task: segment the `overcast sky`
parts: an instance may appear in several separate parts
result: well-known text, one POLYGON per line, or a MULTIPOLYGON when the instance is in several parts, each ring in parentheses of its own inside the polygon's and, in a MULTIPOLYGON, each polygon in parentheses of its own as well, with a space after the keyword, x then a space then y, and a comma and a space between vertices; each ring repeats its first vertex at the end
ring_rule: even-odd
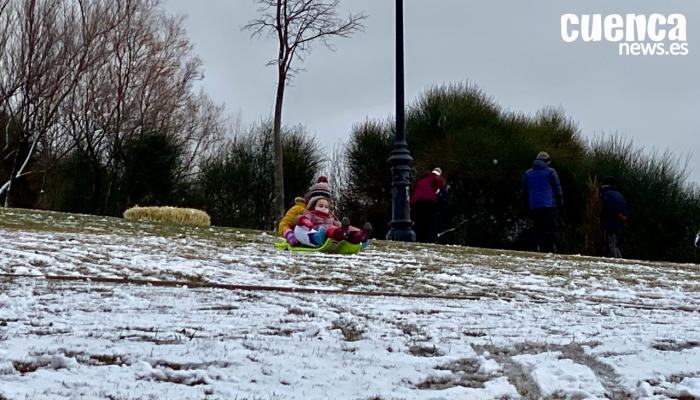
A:
MULTIPOLYGON (((533 113, 546 106, 561 107, 577 123, 586 138, 617 134, 650 151, 672 150, 679 157, 690 157, 690 182, 700 182, 700 2, 683 0, 620 0, 613 2, 602 0, 573 1, 569 0, 404 0, 406 102, 411 103, 426 88, 444 83, 470 81, 482 89, 506 110, 533 113), (618 44, 604 41, 565 43, 560 34, 560 17, 565 13, 582 14, 683 14, 687 21, 687 55, 667 56, 618 56, 618 44)), ((330 150, 336 144, 347 140, 353 124, 368 118, 387 118, 395 113, 394 0, 343 0, 342 10, 367 13, 366 30, 348 39, 337 39, 335 53, 318 44, 306 59, 303 71, 294 79, 285 96, 283 120, 286 125, 303 124, 330 150)), ((165 0, 165 7, 170 12, 185 15, 188 33, 204 63, 205 76, 202 86, 216 102, 225 102, 229 112, 239 115, 245 125, 273 115, 277 70, 264 64, 276 54, 274 39, 254 38, 239 28, 256 16, 256 4, 251 0, 165 0)))

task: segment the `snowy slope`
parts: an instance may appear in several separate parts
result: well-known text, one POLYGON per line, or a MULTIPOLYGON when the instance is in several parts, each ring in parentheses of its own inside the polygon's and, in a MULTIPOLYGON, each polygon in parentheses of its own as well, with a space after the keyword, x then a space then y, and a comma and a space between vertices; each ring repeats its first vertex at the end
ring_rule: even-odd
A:
POLYGON ((271 250, 274 238, 263 233, 219 229, 170 228, 121 220, 4 209, 0 226, 0 374, 0 398, 225 399, 326 399, 659 398, 700 398, 700 266, 533 254, 457 247, 375 242, 370 250, 354 256, 288 253, 271 250), (103 282, 100 277, 176 282, 169 286, 103 282), (247 285, 319 289, 318 293, 248 290, 247 285), (91 281, 67 280, 65 276, 92 277, 91 281), (236 285, 237 289, 198 286, 236 285))

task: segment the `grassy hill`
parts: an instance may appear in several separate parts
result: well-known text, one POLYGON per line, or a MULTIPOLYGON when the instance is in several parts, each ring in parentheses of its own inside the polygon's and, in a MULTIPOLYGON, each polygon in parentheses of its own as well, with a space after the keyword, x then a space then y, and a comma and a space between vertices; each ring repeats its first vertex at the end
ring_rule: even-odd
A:
POLYGON ((510 398, 692 398, 700 393, 700 266, 481 249, 375 240, 367 251, 351 256, 275 251, 272 245, 277 238, 267 232, 214 227, 200 228, 128 221, 123 219, 16 209, 0 210, 0 399, 56 398, 171 399, 299 399, 358 398, 363 399, 510 398))

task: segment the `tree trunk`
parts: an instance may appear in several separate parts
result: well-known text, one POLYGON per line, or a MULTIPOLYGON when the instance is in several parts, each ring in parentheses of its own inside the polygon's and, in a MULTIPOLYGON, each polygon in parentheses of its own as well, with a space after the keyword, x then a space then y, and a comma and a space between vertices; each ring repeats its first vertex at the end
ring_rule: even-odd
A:
POLYGON ((94 165, 93 168, 93 184, 91 200, 90 209, 90 213, 98 215, 104 215, 104 211, 107 207, 102 204, 103 195, 102 191, 103 183, 103 175, 101 169, 99 165, 94 165))
POLYGON ((279 72, 275 107, 273 133, 274 149, 274 199, 273 204, 274 220, 275 226, 285 213, 284 188, 283 154, 282 147, 281 128, 282 108, 286 77, 284 73, 284 69, 281 64, 278 68, 279 72))
MULTIPOLYGON (((21 172, 22 165, 26 165, 26 162, 23 163, 23 158, 29 146, 27 137, 23 137, 18 145, 17 149, 13 158, 13 163, 9 179, 7 188, 5 192, 5 198, 4 207, 9 208, 15 207, 16 203, 17 205, 14 187, 17 181, 17 177, 21 172)), ((30 155, 25 156, 30 158, 30 155)))
POLYGON ((13 190, 13 185, 16 179, 15 177, 17 173, 19 153, 18 150, 13 158, 13 164, 10 175, 9 180, 7 183, 7 188, 5 191, 5 196, 4 207, 9 208, 14 207, 13 190))

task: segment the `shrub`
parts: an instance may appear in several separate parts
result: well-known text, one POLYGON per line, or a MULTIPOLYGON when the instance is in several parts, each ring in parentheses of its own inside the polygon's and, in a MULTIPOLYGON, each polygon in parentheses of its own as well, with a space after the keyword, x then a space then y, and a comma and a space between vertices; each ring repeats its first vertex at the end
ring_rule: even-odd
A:
POLYGON ((200 210, 188 208, 164 207, 143 207, 135 206, 125 211, 123 215, 125 219, 133 220, 159 222, 205 227, 210 226, 210 216, 205 212, 200 210))
MULTIPOLYGON (((211 214, 216 225, 263 229, 271 228, 276 218, 273 214, 272 203, 274 193, 273 182, 273 148, 271 124, 269 121, 253 127, 246 133, 235 137, 210 159, 204 162, 197 183, 199 195, 198 203, 211 214)), ((309 137, 301 127, 293 129, 283 128, 284 180, 286 202, 291 204, 295 196, 302 196, 309 187, 322 163, 318 144, 314 139, 309 137)))
POLYGON ((627 228, 623 231, 621 247, 625 257, 647 259, 678 261, 696 260, 695 253, 690 242, 694 232, 700 224, 700 194, 697 189, 687 185, 687 169, 681 159, 669 152, 657 153, 647 153, 634 147, 631 140, 626 141, 616 136, 600 138, 591 142, 587 163, 591 175, 597 176, 599 180, 608 175, 615 176, 620 190, 627 200, 630 216, 627 228))
POLYGON ((391 169, 387 160, 393 147, 393 124, 388 121, 367 121, 354 127, 351 139, 342 156, 342 160, 334 160, 334 162, 342 162, 346 167, 346 174, 340 178, 336 176, 332 182, 335 190, 336 205, 339 215, 348 216, 355 226, 360 226, 366 221, 371 222, 374 228, 374 236, 381 238, 386 236, 391 210, 391 169))
POLYGON ((78 152, 74 151, 58 164, 54 172, 51 181, 52 196, 55 200, 54 206, 56 210, 65 212, 92 213, 96 212, 94 201, 96 196, 101 197, 101 193, 98 194, 94 193, 96 177, 95 170, 92 163, 88 161, 85 157, 78 152))
MULTIPOLYGON (((439 230, 460 226, 446 236, 441 237, 441 242, 465 244, 487 247, 528 248, 530 224, 524 212, 523 201, 520 196, 522 174, 531 164, 539 150, 547 150, 551 155, 564 187, 569 187, 578 174, 580 160, 585 152, 585 146, 574 123, 565 116, 562 110, 547 108, 532 116, 504 112, 495 102, 476 86, 466 83, 430 88, 407 111, 407 138, 418 176, 436 166, 441 167, 450 187, 448 204, 441 209, 439 230)), ((565 191, 565 202, 576 206, 581 203, 576 191, 565 191)))
MULTIPOLYGON (((560 250, 595 255, 601 254, 599 184, 606 175, 616 176, 622 193, 630 205, 630 222, 622 237, 621 249, 625 257, 679 261, 698 260, 690 243, 700 224, 700 189, 687 185, 686 164, 669 152, 649 154, 616 137, 584 142, 576 125, 561 109, 545 108, 532 116, 505 111, 482 91, 473 85, 466 83, 445 85, 427 90, 407 110, 407 140, 415 165, 414 177, 440 165, 450 188, 448 204, 440 210, 440 230, 457 227, 440 238, 441 242, 485 247, 531 249, 531 221, 527 215, 521 193, 522 174, 530 167, 536 154, 543 150, 551 153, 553 167, 557 170, 564 192, 565 208, 560 250)), ((387 163, 393 144, 392 123, 368 121, 355 127, 345 154, 347 185, 345 209, 354 214, 367 216, 376 227, 384 227, 390 215, 391 168, 387 163), (371 215, 373 211, 385 217, 371 215)))
POLYGON ((175 193, 179 185, 178 174, 183 154, 182 146, 174 137, 159 131, 149 131, 129 139, 125 144, 121 158, 122 168, 118 173, 120 177, 119 187, 120 191, 117 203, 132 204, 148 204, 157 205, 172 204, 175 200, 175 193))
POLYGON ((134 204, 144 204, 159 205, 171 204, 180 205, 186 185, 181 176, 183 149, 177 138, 162 132, 150 130, 130 138, 121 144, 114 144, 114 157, 110 158, 83 152, 79 149, 74 150, 63 159, 56 162, 56 167, 51 173, 48 190, 56 209, 62 211, 112 215, 119 215, 123 209, 134 204))

